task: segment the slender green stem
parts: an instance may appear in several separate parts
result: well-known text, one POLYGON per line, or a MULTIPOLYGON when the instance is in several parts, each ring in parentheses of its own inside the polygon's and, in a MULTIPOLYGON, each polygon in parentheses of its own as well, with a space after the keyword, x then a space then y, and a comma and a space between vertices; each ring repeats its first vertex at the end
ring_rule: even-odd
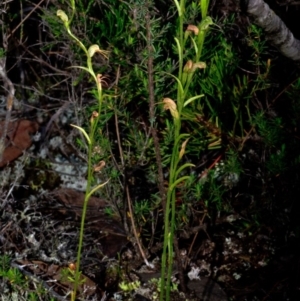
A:
POLYGON ((83 206, 82 210, 82 214, 80 228, 78 247, 77 253, 76 268, 74 278, 74 284, 73 291, 71 295, 71 300, 75 301, 78 287, 80 284, 80 268, 81 258, 83 243, 85 224, 86 214, 87 210, 88 202, 93 192, 94 192, 99 188, 106 184, 105 183, 94 188, 91 187, 93 179, 93 166, 92 157, 94 145, 94 139, 98 126, 102 110, 103 97, 102 92, 101 77, 96 75, 93 69, 92 62, 92 57, 95 52, 99 52, 105 55, 105 51, 99 49, 98 45, 92 45, 88 50, 84 45, 70 30, 70 24, 75 14, 76 9, 74 0, 70 0, 72 9, 72 16, 69 21, 67 15, 63 11, 59 10, 57 14, 63 21, 67 31, 70 36, 79 46, 83 50, 87 57, 87 62, 86 60, 87 67, 77 66, 79 68, 87 71, 91 76, 94 79, 97 89, 98 112, 91 117, 89 129, 89 134, 87 135, 84 129, 83 129, 78 126, 74 126, 77 128, 84 134, 88 142, 88 161, 87 163, 88 167, 87 184, 83 206))
POLYGON ((88 173, 87 184, 84 201, 81 220, 79 239, 78 247, 76 264, 75 277, 74 287, 73 290, 74 296, 75 298, 76 294, 80 279, 80 269, 81 257, 83 242, 85 223, 87 208, 89 197, 90 199, 89 192, 91 188, 92 176, 92 153, 93 141, 89 144, 88 149, 88 173))
MULTIPOLYGON (((73 293, 75 297, 80 280, 80 267, 81 257, 83 242, 85 223, 87 208, 88 202, 91 195, 92 190, 91 185, 93 178, 92 158, 94 143, 94 138, 97 128, 100 116, 102 104, 102 89, 101 84, 96 80, 98 95, 97 94, 98 102, 98 115, 92 122, 91 120, 89 139, 90 137, 90 142, 88 145, 88 171, 87 184, 84 201, 81 222, 79 238, 76 266, 74 286, 73 293)), ((95 75, 93 71, 92 65, 88 63, 88 67, 92 74, 90 75, 95 75)), ((91 64, 91 59, 90 62, 91 64)))

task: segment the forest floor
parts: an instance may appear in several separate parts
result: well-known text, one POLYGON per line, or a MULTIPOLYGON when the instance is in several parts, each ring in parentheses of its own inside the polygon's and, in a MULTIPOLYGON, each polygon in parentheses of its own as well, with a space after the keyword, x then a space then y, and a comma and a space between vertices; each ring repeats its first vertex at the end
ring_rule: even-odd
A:
MULTIPOLYGON (((203 214, 202 223, 197 227, 186 228, 178 233, 179 250, 182 257, 177 259, 174 268, 174 289, 171 300, 299 300, 299 241, 292 225, 296 212, 290 212, 296 205, 283 200, 284 186, 280 187, 274 203, 264 203, 264 198, 255 199, 246 195, 232 195, 232 209, 227 213, 208 217, 203 214), (263 221, 251 222, 246 216, 259 202, 261 210, 260 215, 266 215, 263 221), (181 288, 179 284, 179 264, 181 264, 186 287, 181 288)), ((23 155, 1 169, 1 183, 12 190, 3 190, 1 210, 1 253, 11 256, 10 265, 25 275, 28 282, 28 291, 34 290, 38 282, 57 299, 64 300, 70 291, 70 283, 62 277, 62 268, 69 269, 75 262, 81 212, 84 196, 84 161, 73 151, 63 146, 62 129, 52 132, 52 136, 44 143, 37 141, 23 155), (32 164, 25 163, 29 155, 34 159, 32 164), (46 156, 48 164, 42 163, 46 156)), ((81 289, 82 300, 141 300, 155 300, 159 289, 158 281, 160 269, 161 243, 156 242, 147 251, 149 260, 154 266, 153 270, 146 267, 129 230, 125 231, 123 223, 118 215, 109 213, 109 203, 103 199, 92 197, 89 203, 85 233, 82 266, 85 283, 81 289), (131 290, 125 291, 120 288, 120 283, 137 283, 131 290)), ((1 294, 8 295, 16 291, 24 295, 24 291, 3 278, 1 285, 1 294)), ((25 139, 28 135, 21 132, 20 127, 15 127, 20 130, 14 133, 15 141, 25 139)), ((37 124, 33 120, 25 130, 37 130, 37 124)), ((5 154, 13 153, 10 148, 5 154)), ((142 237, 142 241, 147 241, 147 237, 142 237)))

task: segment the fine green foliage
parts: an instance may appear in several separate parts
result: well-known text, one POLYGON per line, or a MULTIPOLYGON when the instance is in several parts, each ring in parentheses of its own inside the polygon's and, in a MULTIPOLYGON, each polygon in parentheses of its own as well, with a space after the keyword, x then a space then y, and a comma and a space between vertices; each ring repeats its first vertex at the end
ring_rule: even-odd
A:
MULTIPOLYGON (((17 268, 11 266, 11 257, 5 254, 0 256, 0 273, 1 281, 3 281, 2 286, 6 283, 6 288, 10 291, 9 295, 12 297, 11 301, 14 298, 21 301, 31 301, 42 300, 40 299, 46 300, 55 301, 55 299, 49 296, 48 292, 43 288, 41 284, 35 285, 35 288, 31 287, 27 277, 17 268)), ((3 297, 2 295, 3 300, 7 300, 3 297)))
POLYGON ((264 113, 265 112, 259 112, 253 117, 254 125, 256 126, 258 133, 264 141, 265 145, 269 147, 273 147, 281 142, 282 142, 284 135, 282 119, 280 117, 276 117, 267 119, 267 118, 264 113))
POLYGON ((9 283, 21 286, 24 286, 26 283, 26 281, 22 273, 16 268, 14 268, 10 267, 10 257, 7 255, 3 255, 1 256, 0 257, 0 277, 2 277, 8 281, 9 281, 9 283))

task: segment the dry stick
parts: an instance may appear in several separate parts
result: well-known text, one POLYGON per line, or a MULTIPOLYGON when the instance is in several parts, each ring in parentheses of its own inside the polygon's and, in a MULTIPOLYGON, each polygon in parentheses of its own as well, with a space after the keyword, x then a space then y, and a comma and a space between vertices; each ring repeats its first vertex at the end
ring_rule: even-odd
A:
MULTIPOLYGON (((115 122, 115 126, 117 139, 120 158, 121 162, 122 172, 123 177, 124 177, 125 163, 123 151, 121 142, 119 126, 119 122, 117 112, 116 106, 114 104, 113 106, 115 122)), ((118 85, 120 77, 120 66, 118 66, 116 77, 116 78, 113 85, 115 86, 114 90, 115 94, 114 98, 117 99, 118 93, 118 85)), ((113 153, 111 147, 110 149, 111 157, 117 169, 121 172, 121 170, 113 153)), ((129 232, 126 216, 124 213, 123 218, 123 222, 124 228, 127 233, 129 232)), ((119 213, 120 217, 122 217, 121 211, 117 203, 115 201, 115 205, 119 213)), ((108 124, 107 127, 107 133, 109 134, 108 124)), ((123 187, 127 185, 122 185, 122 183, 119 184, 123 187)), ((126 209, 126 204, 125 207, 126 209)))
MULTIPOLYGON (((130 216, 131 223, 134 236, 140 252, 143 258, 146 265, 152 268, 153 267, 148 261, 145 254, 138 236, 136 229, 132 207, 132 203, 130 197, 129 189, 127 184, 125 184, 126 186, 126 190, 127 204, 130 216)), ((118 123, 119 125, 117 113, 116 109, 114 109, 116 132, 119 150, 122 165, 123 169, 125 168, 125 164, 121 142, 118 123)), ((120 75, 120 67, 118 67, 116 82, 116 84, 118 83, 120 75)), ((127 225, 123 225, 126 227, 127 229, 127 225)), ((116 89, 115 92, 117 92, 116 89)))
POLYGON ((4 84, 5 87, 8 91, 6 107, 7 110, 6 115, 2 136, 0 139, 0 161, 2 160, 3 154, 5 147, 5 142, 7 134, 8 126, 8 125, 10 121, 14 98, 15 93, 15 89, 12 82, 11 81, 7 76, 5 69, 5 63, 1 64, 0 65, 0 77, 2 77, 4 84))
POLYGON ((2 203, 0 207, 1 211, 5 207, 14 189, 16 188, 18 180, 20 179, 22 173, 21 169, 23 169, 23 167, 19 168, 18 167, 17 172, 13 182, 10 186, 10 188, 5 197, 2 201, 2 203))
POLYGON ((25 50, 26 51, 38 62, 48 67, 52 70, 58 73, 58 75, 67 75, 68 77, 69 73, 65 71, 63 71, 55 67, 43 60, 38 57, 32 52, 24 45, 21 44, 21 45, 25 50))
POLYGON ((56 113, 52 115, 52 116, 48 122, 45 128, 44 133, 44 138, 46 138, 48 132, 53 122, 58 118, 61 113, 67 109, 70 104, 70 102, 65 102, 57 111, 56 113))
POLYGON ((135 225, 133 212, 132 207, 132 202, 131 202, 129 190, 128 185, 126 185, 126 194, 127 198, 128 206, 132 228, 137 245, 146 265, 151 268, 154 268, 153 264, 150 264, 147 259, 138 236, 135 225))
MULTIPOLYGON (((4 126, 2 134, 2 137, 0 137, 0 161, 2 161, 3 153, 5 149, 5 143, 7 132, 8 124, 10 117, 9 115, 8 117, 8 110, 5 115, 6 117, 4 126)), ((7 77, 5 67, 6 69, 6 55, 5 55, 0 58, 0 77, 2 77, 4 83, 4 87, 7 88, 8 84, 7 83, 7 77)), ((3 48, 6 52, 7 51, 8 43, 7 35, 5 34, 4 29, 5 29, 3 20, 1 20, 2 26, 2 32, 3 48)), ((4 19, 3 15, 5 14, 2 14, 3 19, 4 19)))
POLYGON ((9 37, 24 23, 31 15, 38 7, 39 9, 39 7, 44 0, 42 0, 37 4, 35 5, 34 9, 31 9, 33 10, 29 13, 28 14, 17 26, 13 31, 12 29, 12 31, 8 37, 9 37))
MULTIPOLYGON (((114 112, 115 122, 116 132, 118 144, 119 152, 122 166, 123 170, 125 168, 123 152, 121 142, 119 130, 119 124, 118 120, 117 111, 114 105, 114 112)), ((120 66, 118 66, 118 68, 115 82, 117 87, 118 82, 119 82, 120 74, 120 66)), ((117 95, 117 88, 115 90, 115 95, 117 95)))

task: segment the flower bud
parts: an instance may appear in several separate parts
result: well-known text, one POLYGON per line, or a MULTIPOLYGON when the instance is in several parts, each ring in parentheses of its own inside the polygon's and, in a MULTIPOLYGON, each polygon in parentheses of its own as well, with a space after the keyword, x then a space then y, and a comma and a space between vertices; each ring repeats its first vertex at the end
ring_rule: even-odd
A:
POLYGON ((92 45, 91 45, 88 50, 88 55, 91 57, 93 57, 96 52, 97 52, 104 56, 105 57, 107 57, 108 52, 100 49, 98 45, 96 44, 92 45))
POLYGON ((93 125, 94 120, 99 116, 99 113, 95 111, 93 111, 91 117, 90 121, 93 125))
POLYGON ((94 165, 94 171, 97 172, 101 171, 104 167, 106 165, 105 161, 101 160, 95 167, 94 165))
POLYGON ((178 110, 177 112, 177 107, 176 103, 171 99, 169 98, 165 98, 163 99, 164 107, 163 105, 164 110, 170 110, 170 112, 173 117, 173 118, 178 119, 179 117, 178 110))
POLYGON ((188 73, 192 71, 193 64, 192 60, 188 60, 183 69, 184 72, 188 73))
POLYGON ((191 32, 195 33, 194 34, 194 35, 198 35, 199 33, 199 28, 197 26, 193 25, 188 25, 187 29, 186 30, 186 31, 191 32))
POLYGON ((190 139, 187 139, 182 143, 181 148, 179 155, 179 159, 181 159, 183 156, 184 155, 187 143, 189 140, 190 139))
POLYGON ((68 21, 68 16, 66 14, 63 10, 57 10, 57 16, 61 18, 60 19, 65 23, 68 23, 69 19, 68 21))
POLYGON ((100 52, 99 53, 101 52, 99 46, 95 44, 96 45, 91 45, 88 50, 88 53, 90 57, 93 57, 96 52, 100 52))

